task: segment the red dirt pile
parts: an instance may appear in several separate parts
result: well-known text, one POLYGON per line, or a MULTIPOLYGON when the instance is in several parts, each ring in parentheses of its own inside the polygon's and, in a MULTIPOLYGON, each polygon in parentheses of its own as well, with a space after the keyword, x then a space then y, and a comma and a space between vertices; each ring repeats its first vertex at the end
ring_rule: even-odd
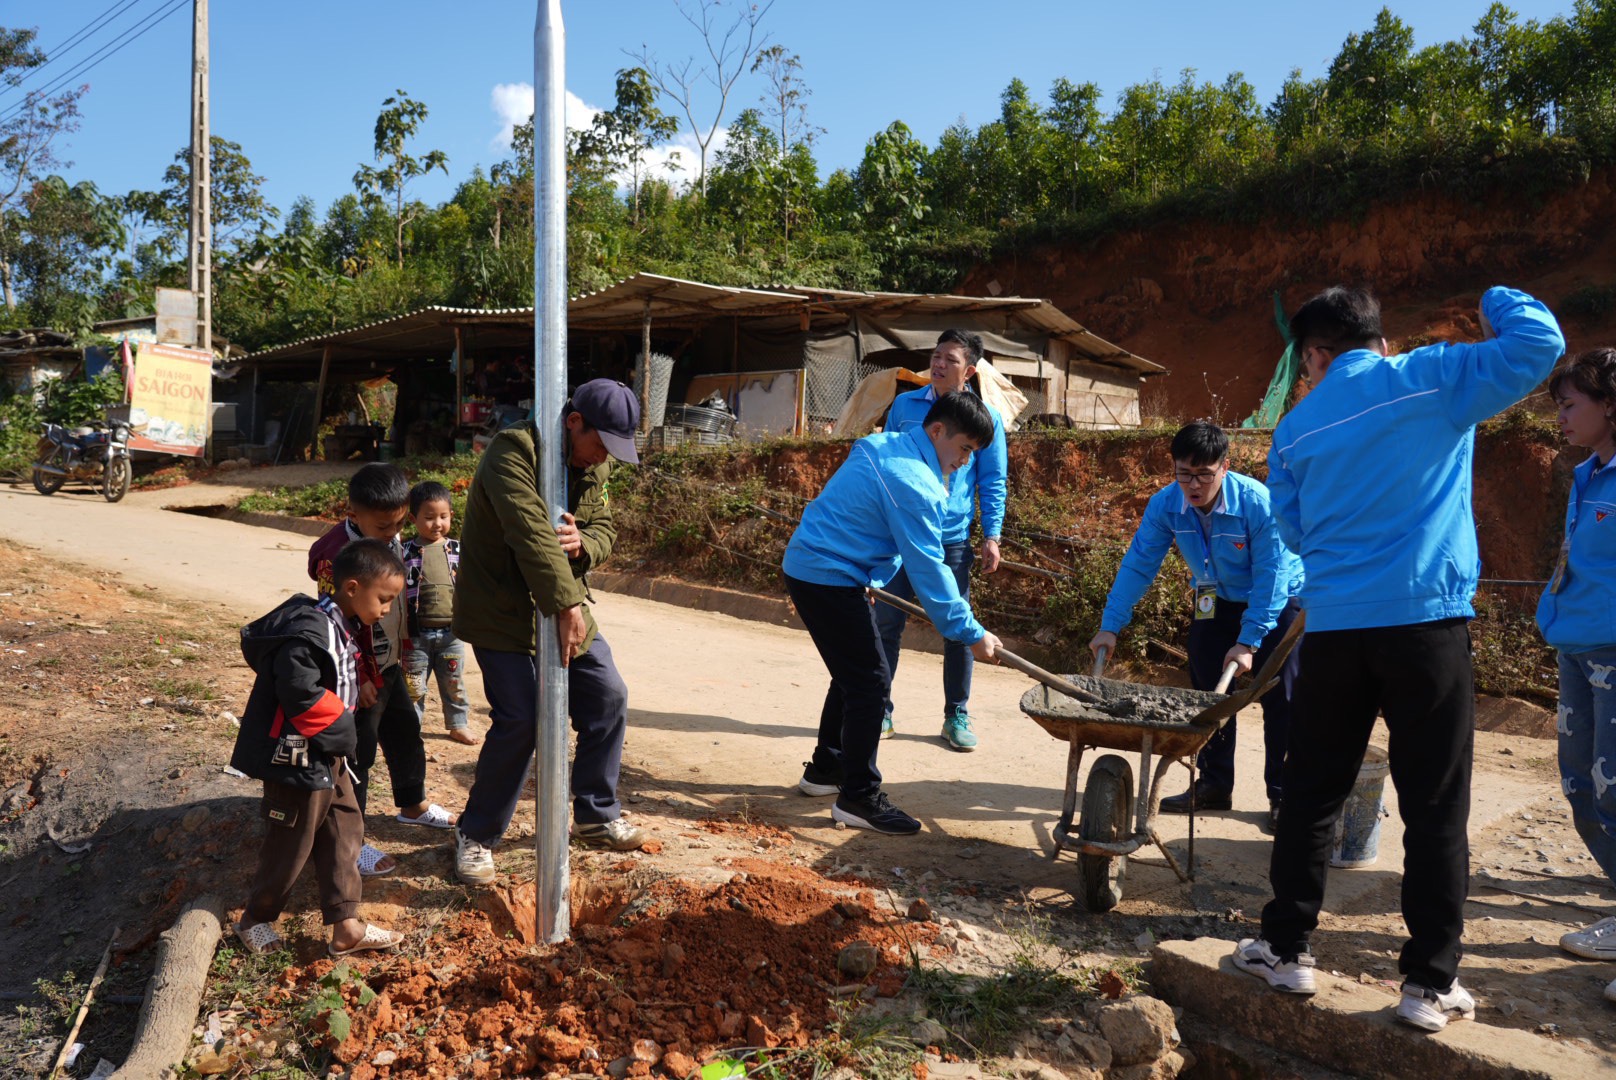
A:
MULTIPOLYGON (((685 1076, 718 1050, 745 1047, 789 1048, 806 1046, 832 1020, 827 1003, 842 980, 836 967, 839 950, 856 941, 875 946, 878 966, 865 982, 888 996, 901 988, 909 946, 924 948, 935 926, 880 919, 871 892, 834 893, 813 873, 742 860, 732 881, 709 892, 674 879, 620 892, 594 882, 576 889, 574 939, 556 947, 531 947, 511 935, 531 915, 532 885, 489 897, 495 916, 465 912, 436 934, 430 960, 384 959, 362 976, 379 996, 362 1009, 351 999, 352 1031, 334 1052, 355 1080, 394 1076, 486 1078, 578 1073, 606 1075, 615 1061, 618 1076, 685 1076)), ((285 994, 299 999, 334 965, 325 960, 287 973, 285 994)))

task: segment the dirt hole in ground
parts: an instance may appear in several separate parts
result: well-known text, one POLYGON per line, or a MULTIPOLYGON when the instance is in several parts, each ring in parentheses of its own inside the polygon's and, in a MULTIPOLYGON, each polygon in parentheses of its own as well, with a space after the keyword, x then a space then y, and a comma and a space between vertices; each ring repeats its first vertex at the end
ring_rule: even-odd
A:
POLYGON ((803 1048, 832 1023, 831 1002, 858 992, 889 997, 902 989, 912 951, 928 949, 937 927, 892 918, 868 889, 831 883, 806 870, 739 858, 726 867, 730 880, 706 887, 673 878, 647 878, 636 863, 572 882, 573 937, 559 945, 531 945, 534 885, 521 883, 480 890, 476 905, 441 924, 420 952, 359 962, 341 970, 326 958, 284 974, 280 992, 297 999, 335 971, 352 1016, 352 1029, 334 1049, 354 1080, 436 1073, 477 1078, 576 1073, 682 1077, 715 1054, 738 1047, 803 1048), (874 970, 858 980, 838 972, 838 954, 854 941, 873 945, 874 970))

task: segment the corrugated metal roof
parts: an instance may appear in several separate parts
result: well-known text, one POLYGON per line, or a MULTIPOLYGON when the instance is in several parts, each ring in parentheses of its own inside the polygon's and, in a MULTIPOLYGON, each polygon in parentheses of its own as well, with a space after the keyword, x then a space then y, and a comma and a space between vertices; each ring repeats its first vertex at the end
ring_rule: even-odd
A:
MULTIPOLYGON (((860 310, 887 316, 904 313, 1003 312, 1011 321, 1068 342, 1081 357, 1092 362, 1124 367, 1144 375, 1161 374, 1166 369, 1100 338, 1047 301, 1034 298, 869 292, 788 285, 753 288, 715 285, 640 272, 598 291, 571 298, 568 307, 569 326, 586 330, 638 328, 648 308, 654 325, 663 326, 697 323, 721 316, 811 315, 860 310)), ((411 345, 404 340, 422 330, 450 323, 474 326, 534 320, 534 308, 472 309, 436 305, 348 329, 311 336, 251 354, 247 362, 306 361, 327 344, 380 354, 409 352, 411 345)))

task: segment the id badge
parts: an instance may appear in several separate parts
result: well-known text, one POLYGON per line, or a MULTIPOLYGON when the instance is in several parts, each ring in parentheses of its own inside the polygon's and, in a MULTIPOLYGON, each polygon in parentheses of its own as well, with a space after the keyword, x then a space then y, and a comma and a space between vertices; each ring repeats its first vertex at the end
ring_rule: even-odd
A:
POLYGON ((1548 586, 1550 593, 1558 593, 1562 588, 1567 572, 1570 541, 1569 535, 1562 542, 1557 563, 1548 586))
POLYGON ((1215 618, 1217 597, 1217 582, 1197 582, 1195 589, 1194 611, 1193 618, 1198 621, 1215 618))

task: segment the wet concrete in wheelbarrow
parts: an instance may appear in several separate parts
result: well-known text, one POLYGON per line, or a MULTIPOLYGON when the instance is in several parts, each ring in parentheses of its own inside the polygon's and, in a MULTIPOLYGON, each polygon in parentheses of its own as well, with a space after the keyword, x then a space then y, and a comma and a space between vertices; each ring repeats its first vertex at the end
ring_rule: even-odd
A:
POLYGON ((1189 723, 1206 710, 1225 699, 1225 695, 1174 687, 1164 687, 1075 674, 1062 676, 1080 689, 1096 695, 1102 700, 1092 703, 1084 702, 1052 689, 1034 688, 1023 700, 1023 709, 1032 704, 1038 713, 1053 718, 1131 721, 1150 723, 1189 723))

